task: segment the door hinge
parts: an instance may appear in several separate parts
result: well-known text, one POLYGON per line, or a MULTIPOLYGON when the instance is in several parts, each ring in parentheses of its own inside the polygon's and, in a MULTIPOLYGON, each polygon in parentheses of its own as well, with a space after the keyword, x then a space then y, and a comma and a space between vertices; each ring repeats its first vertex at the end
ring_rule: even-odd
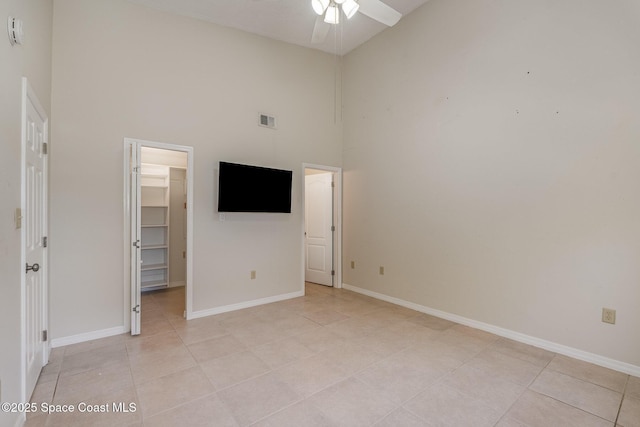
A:
POLYGON ((47 330, 43 330, 42 333, 42 341, 44 342, 48 341, 48 332, 47 330))
POLYGON ((331 276, 335 276, 335 270, 331 270, 331 276))
POLYGON ((187 209, 187 204, 188 203, 184 202, 184 209, 187 209))
POLYGON ((48 237, 44 236, 42 239, 42 244, 45 249, 48 245, 48 237))
POLYGON ((139 246, 140 241, 138 240, 134 242, 133 241, 132 246, 133 246, 137 248, 140 248, 140 244, 139 246))
POLYGON ((140 167, 133 167, 132 170, 133 173, 138 174, 140 171, 140 167))
POLYGON ((335 227, 333 224, 331 227, 331 231, 334 232, 335 232, 335 227))
POLYGON ((48 143, 43 143, 42 146, 42 154, 48 154, 48 143))
POLYGON ((335 183, 333 180, 331 183, 331 187, 334 188, 335 188, 335 183))
POLYGON ((132 312, 136 313, 140 313, 140 306, 139 304, 137 305, 136 306, 132 308, 132 312))

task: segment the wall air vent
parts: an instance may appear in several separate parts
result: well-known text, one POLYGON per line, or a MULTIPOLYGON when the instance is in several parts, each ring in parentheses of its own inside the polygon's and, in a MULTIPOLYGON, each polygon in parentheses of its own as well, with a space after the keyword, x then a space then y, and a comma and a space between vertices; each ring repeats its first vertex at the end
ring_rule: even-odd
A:
POLYGON ((265 127, 273 129, 276 129, 276 119, 275 117, 260 113, 259 116, 259 126, 265 127))

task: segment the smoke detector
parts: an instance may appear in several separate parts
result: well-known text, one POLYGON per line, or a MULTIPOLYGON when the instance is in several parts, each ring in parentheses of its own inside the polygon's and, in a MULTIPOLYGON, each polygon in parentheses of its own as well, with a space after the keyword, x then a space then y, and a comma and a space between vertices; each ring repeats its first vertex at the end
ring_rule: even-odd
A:
POLYGON ((8 19, 7 27, 9 39, 11 45, 22 45, 24 40, 23 25, 22 20, 9 16, 8 19))

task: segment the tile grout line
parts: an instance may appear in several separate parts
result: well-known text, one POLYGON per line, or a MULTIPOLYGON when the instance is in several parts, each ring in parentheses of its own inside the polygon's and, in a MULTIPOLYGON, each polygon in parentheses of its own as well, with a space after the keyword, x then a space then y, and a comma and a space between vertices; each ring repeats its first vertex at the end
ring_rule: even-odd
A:
MULTIPOLYGON (((530 391, 539 395, 544 396, 562 404, 569 406, 575 409, 590 415, 598 418, 608 423, 613 422, 613 427, 617 426, 617 420, 622 402, 624 394, 622 394, 620 405, 618 409, 618 413, 616 416, 616 420, 614 421, 609 420, 600 415, 594 413, 582 408, 576 406, 568 402, 565 402, 547 394, 531 389, 529 385, 530 391)), ((551 368, 548 370, 560 375, 566 376, 575 380, 581 381, 619 394, 621 392, 617 392, 608 388, 592 382, 588 380, 575 377, 567 373, 561 372, 551 368)), ((547 369, 548 365, 537 375, 536 380, 539 375, 547 369)), ((625 389, 628 382, 629 375, 627 376, 627 380, 625 383, 625 389)), ((548 363, 550 364, 553 359, 548 363)), ((531 385, 534 383, 532 381, 531 385)))
MULTIPOLYGON (((139 384, 136 384, 133 378, 133 373, 131 370, 131 360, 128 356, 130 371, 134 388, 134 392, 140 406, 141 413, 140 418, 143 426, 145 422, 145 418, 150 418, 158 414, 150 414, 146 417, 145 417, 140 400, 138 392, 138 387, 146 383, 174 374, 175 372, 167 374, 157 378, 147 380, 139 384)), ((167 321, 171 327, 171 331, 167 332, 174 332, 178 337, 193 359, 193 357, 188 348, 177 331, 174 324, 167 318, 165 310, 166 308, 158 301, 156 301, 156 294, 151 294, 150 296, 153 303, 157 305, 163 319, 167 321)), ((184 404, 192 402, 193 400, 179 404, 159 412, 160 413, 174 409, 183 405, 184 404)), ((163 332, 153 334, 148 336, 151 337, 162 334, 163 332)), ((208 382, 211 381, 204 375, 208 382)), ((129 356, 129 352, 125 345, 127 352, 129 356)), ((142 315, 140 321, 142 324, 142 315)), ((143 332, 141 327, 141 335, 143 332)), ((147 338, 141 336, 140 338, 147 338)), ((197 362, 194 357, 194 361, 197 362)), ((198 368, 199 364, 197 364, 198 368)), ((215 386, 214 391, 215 393, 215 386)))
POLYGON ((140 421, 144 426, 144 417, 138 393, 138 385, 136 385, 133 375, 133 371, 132 371, 130 355, 128 348, 125 343, 125 351, 127 355, 127 362, 129 374, 134 394, 134 398, 136 399, 137 405, 140 412, 140 421))
MULTIPOLYGON (((549 368, 549 372, 550 371, 563 375, 570 377, 574 379, 589 383, 602 388, 619 394, 623 394, 623 393, 629 378, 631 376, 622 372, 613 370, 614 372, 621 373, 627 376, 627 378, 625 381, 625 386, 621 392, 617 390, 601 384, 595 382, 587 378, 581 378, 577 376, 570 373, 561 371, 553 368, 549 368)), ((595 366, 601 368, 597 365, 593 365, 595 366)), ((588 361, 583 363, 589 363, 588 361)), ((607 367, 603 369, 608 369, 607 367)))
POLYGON ((618 425, 618 420, 620 416, 621 409, 624 401, 625 400, 626 392, 626 391, 631 377, 632 376, 628 375, 623 390, 622 395, 618 409, 614 423, 614 427, 618 425))
MULTIPOLYGON (((520 394, 517 399, 513 402, 496 423, 494 427, 498 425, 503 418, 506 417, 513 407, 522 397, 527 391, 536 392, 530 388, 531 386, 548 366, 556 355, 557 354, 553 352, 554 356, 550 358, 548 362, 544 365, 536 375, 529 383, 520 394)), ((520 420, 517 421, 524 423, 524 422, 520 420)))

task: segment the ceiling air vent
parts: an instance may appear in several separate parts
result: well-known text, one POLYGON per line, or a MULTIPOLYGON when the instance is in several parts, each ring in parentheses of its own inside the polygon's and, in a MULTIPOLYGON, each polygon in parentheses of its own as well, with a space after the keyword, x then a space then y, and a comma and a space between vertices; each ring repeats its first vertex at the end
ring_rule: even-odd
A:
POLYGON ((276 121, 275 117, 266 115, 261 113, 259 116, 259 126, 267 127, 268 128, 275 129, 276 127, 276 121))

